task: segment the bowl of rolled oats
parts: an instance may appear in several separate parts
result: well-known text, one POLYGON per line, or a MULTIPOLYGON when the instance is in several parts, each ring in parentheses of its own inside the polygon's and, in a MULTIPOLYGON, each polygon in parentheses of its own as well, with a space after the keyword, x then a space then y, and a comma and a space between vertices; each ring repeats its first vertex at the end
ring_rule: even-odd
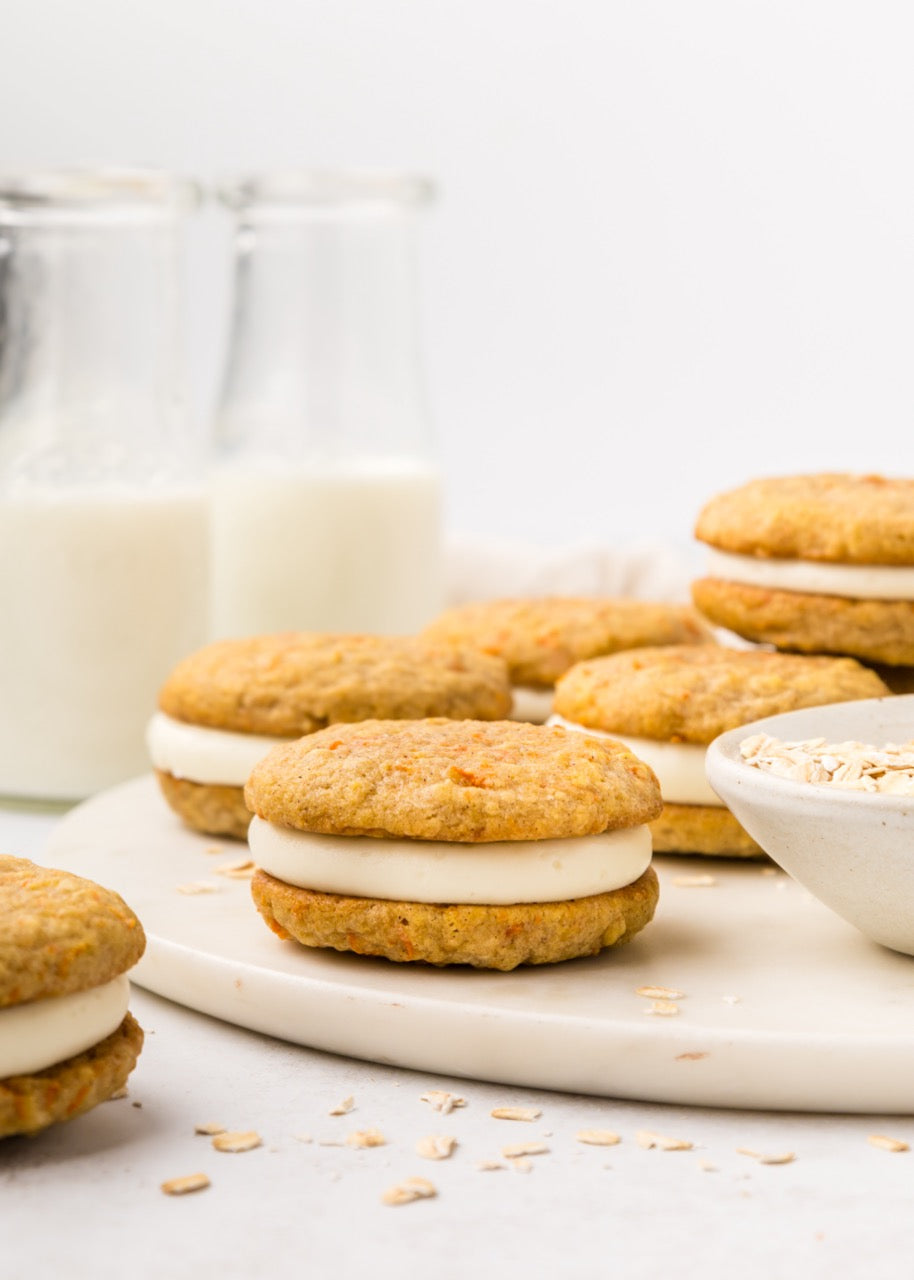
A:
POLYGON ((723 733, 708 748, 706 766, 710 784, 766 853, 814 896, 877 943, 914 956, 914 694, 827 705, 781 714, 723 733))

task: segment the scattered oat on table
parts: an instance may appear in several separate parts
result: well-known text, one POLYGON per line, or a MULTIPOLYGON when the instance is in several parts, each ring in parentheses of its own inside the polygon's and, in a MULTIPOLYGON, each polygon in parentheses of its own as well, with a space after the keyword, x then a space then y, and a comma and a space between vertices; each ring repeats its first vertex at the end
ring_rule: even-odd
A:
POLYGON ((711 1054, 707 1051, 687 1051, 675 1056, 675 1061, 698 1061, 708 1058, 711 1054))
POLYGON ((387 1140, 381 1131, 375 1127, 363 1130, 355 1131, 346 1136, 345 1143, 348 1146, 362 1149, 373 1148, 385 1145, 387 1140))
POLYGON ((696 874, 680 875, 672 877, 672 883, 675 887, 692 888, 712 887, 716 885, 717 881, 713 875, 694 873, 696 874))
POLYGON ((856 741, 829 744, 823 737, 794 741, 783 741, 765 734, 755 734, 740 743, 740 754, 748 765, 786 779, 820 785, 828 785, 860 792, 914 796, 914 739, 902 744, 888 743, 881 747, 856 741))
POLYGON ((176 1196, 188 1194, 208 1188, 211 1184, 208 1176, 202 1173, 197 1173, 167 1180, 161 1184, 161 1191, 167 1195, 176 1196))
POLYGON ((906 1152, 910 1150, 909 1144, 902 1140, 879 1134, 870 1134, 867 1140, 869 1144, 880 1149, 892 1152, 906 1152))
POLYGON ((735 1149, 737 1153, 743 1155, 756 1159, 760 1164, 773 1165, 778 1165, 792 1163, 796 1158, 795 1152, 787 1152, 775 1154, 767 1154, 759 1152, 753 1149, 743 1147, 739 1147, 735 1149))
POLYGON ((450 1157, 458 1144, 457 1138, 449 1135, 432 1134, 419 1139, 416 1144, 416 1154, 424 1158, 434 1160, 442 1160, 450 1157))
POLYGON ((705 1159, 698 1160, 698 1167, 700 1171, 707 1172, 716 1172, 718 1167, 709 1160, 705 1159))
POLYGON ((212 1145, 217 1151, 229 1153, 239 1153, 251 1150, 262 1145, 262 1139, 256 1131, 241 1131, 227 1132, 223 1131, 212 1138, 212 1145))
POLYGON ((194 1133, 198 1135, 203 1135, 212 1137, 226 1132, 225 1126, 212 1122, 194 1125, 194 1133))
POLYGON ((253 860, 248 857, 236 859, 230 862, 221 864, 214 869, 214 873, 220 875, 231 878, 251 879, 256 869, 253 860))
POLYGON ((309 1134, 300 1133, 293 1136, 296 1141, 303 1144, 313 1144, 313 1137, 309 1134))
POLYGON ((527 1157, 516 1157, 509 1160, 510 1167, 516 1172, 524 1173, 528 1173, 532 1171, 534 1166, 532 1161, 527 1157))
POLYGON ((441 1090, 429 1090, 421 1095, 420 1100, 429 1104, 433 1109, 447 1115, 456 1108, 467 1106, 466 1099, 457 1095, 441 1090))
POLYGON ((184 895, 200 895, 220 892, 219 887, 220 886, 206 882, 189 882, 175 886, 177 892, 184 895))
POLYGON ((731 1005, 735 1005, 741 1003, 743 997, 736 995, 723 995, 721 998, 724 1003, 731 1005))
POLYGON ((350 1096, 340 1102, 327 1113, 331 1116, 338 1116, 347 1114, 353 1110, 355 1105, 354 1101, 354 1097, 350 1096))
POLYGON ((431 1182, 421 1177, 410 1177, 386 1190, 382 1195, 382 1203, 386 1205, 395 1206, 406 1204, 422 1199, 432 1198, 437 1195, 437 1190, 431 1182))
POLYGON ((543 1114, 540 1108, 530 1108, 506 1106, 494 1108, 490 1113, 493 1118, 507 1120, 533 1122, 543 1114))
POLYGON ((106 1101, 110 1102, 124 1099, 129 1096, 127 1087, 124 1086, 109 1095, 106 1101))
POLYGON ((585 1129, 577 1131, 576 1141, 583 1144, 605 1147, 620 1144, 621 1136, 612 1131, 604 1129, 585 1129))
POLYGON ((673 1001, 657 999, 652 1001, 650 1005, 643 1010, 644 1015, 669 1017, 678 1015, 679 1011, 678 1005, 673 1001))
POLYGON ((476 1166, 478 1171, 503 1171, 508 1167, 503 1163, 496 1160, 483 1160, 478 1162, 476 1166))
POLYGON ((635 994, 646 998, 672 1001, 684 998, 685 993, 676 989, 658 985, 644 985, 635 989, 635 994))
POLYGON ((692 1150, 694 1145, 691 1141, 661 1135, 651 1131, 641 1130, 636 1133, 635 1138, 637 1144, 644 1149, 650 1149, 655 1148, 660 1150, 669 1151, 692 1150))
POLYGON ((510 1145, 502 1148, 501 1154, 506 1159, 511 1160, 523 1157, 549 1153, 549 1148, 547 1144, 536 1141, 528 1142, 510 1145))

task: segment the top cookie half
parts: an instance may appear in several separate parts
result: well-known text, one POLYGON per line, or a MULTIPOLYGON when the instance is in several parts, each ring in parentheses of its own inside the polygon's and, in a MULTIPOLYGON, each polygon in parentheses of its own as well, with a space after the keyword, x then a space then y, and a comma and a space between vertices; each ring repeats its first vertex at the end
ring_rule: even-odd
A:
POLYGON ((143 929, 135 915, 116 893, 71 873, 40 867, 25 859, 0 855, 0 1007, 71 994, 105 984, 131 968, 142 955, 145 945, 143 929))
POLYGON ((625 736, 704 745, 727 730, 767 716, 806 707, 888 695, 890 691, 877 674, 851 658, 807 656, 752 650, 735 650, 720 646, 700 649, 676 647, 646 649, 601 658, 576 665, 558 684, 555 711, 565 719, 585 727, 625 736))
POLYGON ((473 843, 575 837, 639 825, 656 818, 661 808, 659 788, 651 769, 620 744, 595 740, 579 733, 515 722, 483 722, 430 719, 415 721, 373 721, 331 727, 290 744, 275 747, 252 772, 244 794, 249 808, 267 821, 311 832, 473 843))
POLYGON ((696 524, 696 537, 720 550, 749 556, 788 558, 850 564, 889 565, 914 565, 914 480, 867 475, 817 474, 759 479, 713 498, 703 509, 696 524))
POLYGON ((280 737, 295 737, 313 732, 329 724, 376 718, 396 719, 426 717, 497 719, 510 711, 511 696, 504 662, 472 650, 462 651, 414 638, 310 633, 285 633, 218 641, 181 660, 159 692, 159 708, 174 719, 209 728, 280 737))
POLYGON ((536 688, 548 688, 577 661, 600 655, 647 645, 706 643, 712 638, 696 611, 689 606, 650 602, 623 598, 551 596, 536 598, 512 598, 472 603, 447 610, 426 628, 423 635, 429 639, 476 649, 505 659, 513 684, 536 688))

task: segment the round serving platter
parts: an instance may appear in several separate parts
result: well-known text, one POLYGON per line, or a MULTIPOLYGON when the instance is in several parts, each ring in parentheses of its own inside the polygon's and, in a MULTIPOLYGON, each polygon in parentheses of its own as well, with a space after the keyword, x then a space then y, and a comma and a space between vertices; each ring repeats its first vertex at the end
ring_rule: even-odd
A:
POLYGON ((52 834, 43 859, 120 891, 142 920, 149 940, 146 954, 131 976, 139 985, 203 1013, 302 1045, 387 1064, 496 1082, 613 1097, 712 1106, 887 1113, 914 1113, 914 959, 880 948, 839 919, 771 865, 709 859, 658 857, 662 896, 655 921, 629 945, 594 958, 503 973, 403 965, 353 955, 308 950, 274 937, 252 906, 248 882, 218 870, 245 857, 245 845, 190 833, 166 807, 151 776, 103 792, 66 814, 52 834), (658 985, 682 994, 657 1006, 637 989, 658 985))

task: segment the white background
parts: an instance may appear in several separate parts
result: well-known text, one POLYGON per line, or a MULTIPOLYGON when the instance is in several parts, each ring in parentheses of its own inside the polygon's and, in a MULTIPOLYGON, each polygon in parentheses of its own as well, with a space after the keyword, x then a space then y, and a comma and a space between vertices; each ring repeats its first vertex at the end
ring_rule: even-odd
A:
MULTIPOLYGON (((3 0, 3 75, 0 79, 0 166, 98 162, 160 165, 204 176, 284 164, 376 165, 423 169, 439 179, 443 196, 427 225, 423 248, 426 356, 434 414, 448 479, 450 529, 564 546, 587 540, 614 546, 657 536, 687 544, 693 519, 703 499, 754 474, 825 468, 911 473, 914 323, 914 11, 909 4, 828 0, 322 0, 3 0)), ((209 404, 220 353, 227 262, 224 224, 211 212, 194 234, 192 367, 198 407, 209 404)))

